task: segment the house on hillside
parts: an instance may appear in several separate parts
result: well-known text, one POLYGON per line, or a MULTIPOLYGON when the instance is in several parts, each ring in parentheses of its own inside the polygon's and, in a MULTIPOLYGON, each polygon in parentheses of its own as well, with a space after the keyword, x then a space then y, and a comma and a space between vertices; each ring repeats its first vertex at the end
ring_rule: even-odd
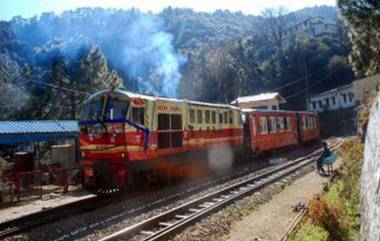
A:
POLYGON ((338 28, 336 24, 325 21, 321 16, 315 16, 307 19, 292 26, 285 30, 284 34, 285 38, 289 38, 290 36, 295 35, 299 33, 305 33, 310 35, 314 37, 317 37, 324 34, 335 34, 338 32, 338 28))
POLYGON ((252 109, 250 108, 257 109, 258 109, 278 110, 280 105, 286 103, 286 101, 278 92, 275 92, 271 93, 264 93, 257 95, 239 97, 230 103, 233 105, 235 105, 243 109, 252 109))

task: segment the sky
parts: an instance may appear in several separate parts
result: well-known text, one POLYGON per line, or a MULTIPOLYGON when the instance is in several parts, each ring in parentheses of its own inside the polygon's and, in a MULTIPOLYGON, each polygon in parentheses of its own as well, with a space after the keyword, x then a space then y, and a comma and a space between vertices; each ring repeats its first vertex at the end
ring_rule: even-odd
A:
POLYGON ((317 5, 325 5, 334 6, 336 0, 181 0, 98 0, 0 0, 0 20, 9 20, 14 16, 20 15, 26 18, 41 14, 42 12, 53 11, 58 14, 66 10, 74 9, 80 7, 95 7, 128 9, 132 7, 138 8, 143 11, 159 12, 164 8, 169 6, 176 7, 182 7, 191 8, 197 11, 201 11, 212 12, 217 9, 227 9, 231 11, 242 11, 243 13, 256 15, 260 14, 263 9, 270 7, 283 6, 290 11, 298 10, 305 7, 309 7, 317 5))

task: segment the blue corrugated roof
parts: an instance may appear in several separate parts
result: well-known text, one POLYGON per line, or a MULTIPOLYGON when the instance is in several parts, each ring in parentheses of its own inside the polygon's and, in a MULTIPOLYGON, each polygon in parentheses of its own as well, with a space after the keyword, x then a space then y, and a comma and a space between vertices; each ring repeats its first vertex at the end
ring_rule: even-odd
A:
POLYGON ((13 143, 50 140, 72 138, 77 138, 78 126, 78 122, 73 120, 55 121, 54 120, 38 121, 32 120, 34 121, 0 121, 0 144, 13 143))
POLYGON ((0 134, 16 134, 39 133, 51 133, 74 132, 78 132, 78 122, 69 120, 59 121, 48 120, 44 121, 36 121, 0 121, 0 134))

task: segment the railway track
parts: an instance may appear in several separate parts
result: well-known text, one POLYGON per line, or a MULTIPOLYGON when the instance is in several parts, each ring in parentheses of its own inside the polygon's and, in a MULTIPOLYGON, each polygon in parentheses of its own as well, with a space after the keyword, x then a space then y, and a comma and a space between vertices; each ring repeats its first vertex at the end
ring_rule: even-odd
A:
MULTIPOLYGON (((167 211, 148 219, 114 233, 101 239, 101 241, 116 240, 129 240, 137 236, 142 240, 148 241, 159 240, 165 240, 192 224, 209 215, 246 196, 258 191, 271 184, 274 183, 307 165, 314 162, 320 155, 322 151, 318 150, 306 156, 280 166, 268 171, 264 172, 259 175, 240 182, 189 202, 180 206, 167 211)), ((336 149, 340 144, 338 140, 331 149, 336 149)))
POLYGON ((41 225, 67 216, 79 212, 89 211, 98 207, 106 202, 106 198, 98 196, 93 196, 88 198, 77 201, 56 207, 50 209, 46 209, 32 214, 26 215, 20 218, 13 220, 8 221, 0 224, 0 239, 13 235, 39 225, 41 225))

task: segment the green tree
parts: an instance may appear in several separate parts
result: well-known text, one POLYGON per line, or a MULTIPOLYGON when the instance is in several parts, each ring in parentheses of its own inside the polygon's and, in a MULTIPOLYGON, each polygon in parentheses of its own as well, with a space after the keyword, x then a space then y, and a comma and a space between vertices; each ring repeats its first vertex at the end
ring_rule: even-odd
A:
POLYGON ((357 75, 372 75, 380 72, 380 32, 378 31, 380 27, 380 2, 376 0, 338 0, 338 6, 342 15, 348 24, 350 33, 350 37, 353 45, 350 57, 354 70, 357 75))

